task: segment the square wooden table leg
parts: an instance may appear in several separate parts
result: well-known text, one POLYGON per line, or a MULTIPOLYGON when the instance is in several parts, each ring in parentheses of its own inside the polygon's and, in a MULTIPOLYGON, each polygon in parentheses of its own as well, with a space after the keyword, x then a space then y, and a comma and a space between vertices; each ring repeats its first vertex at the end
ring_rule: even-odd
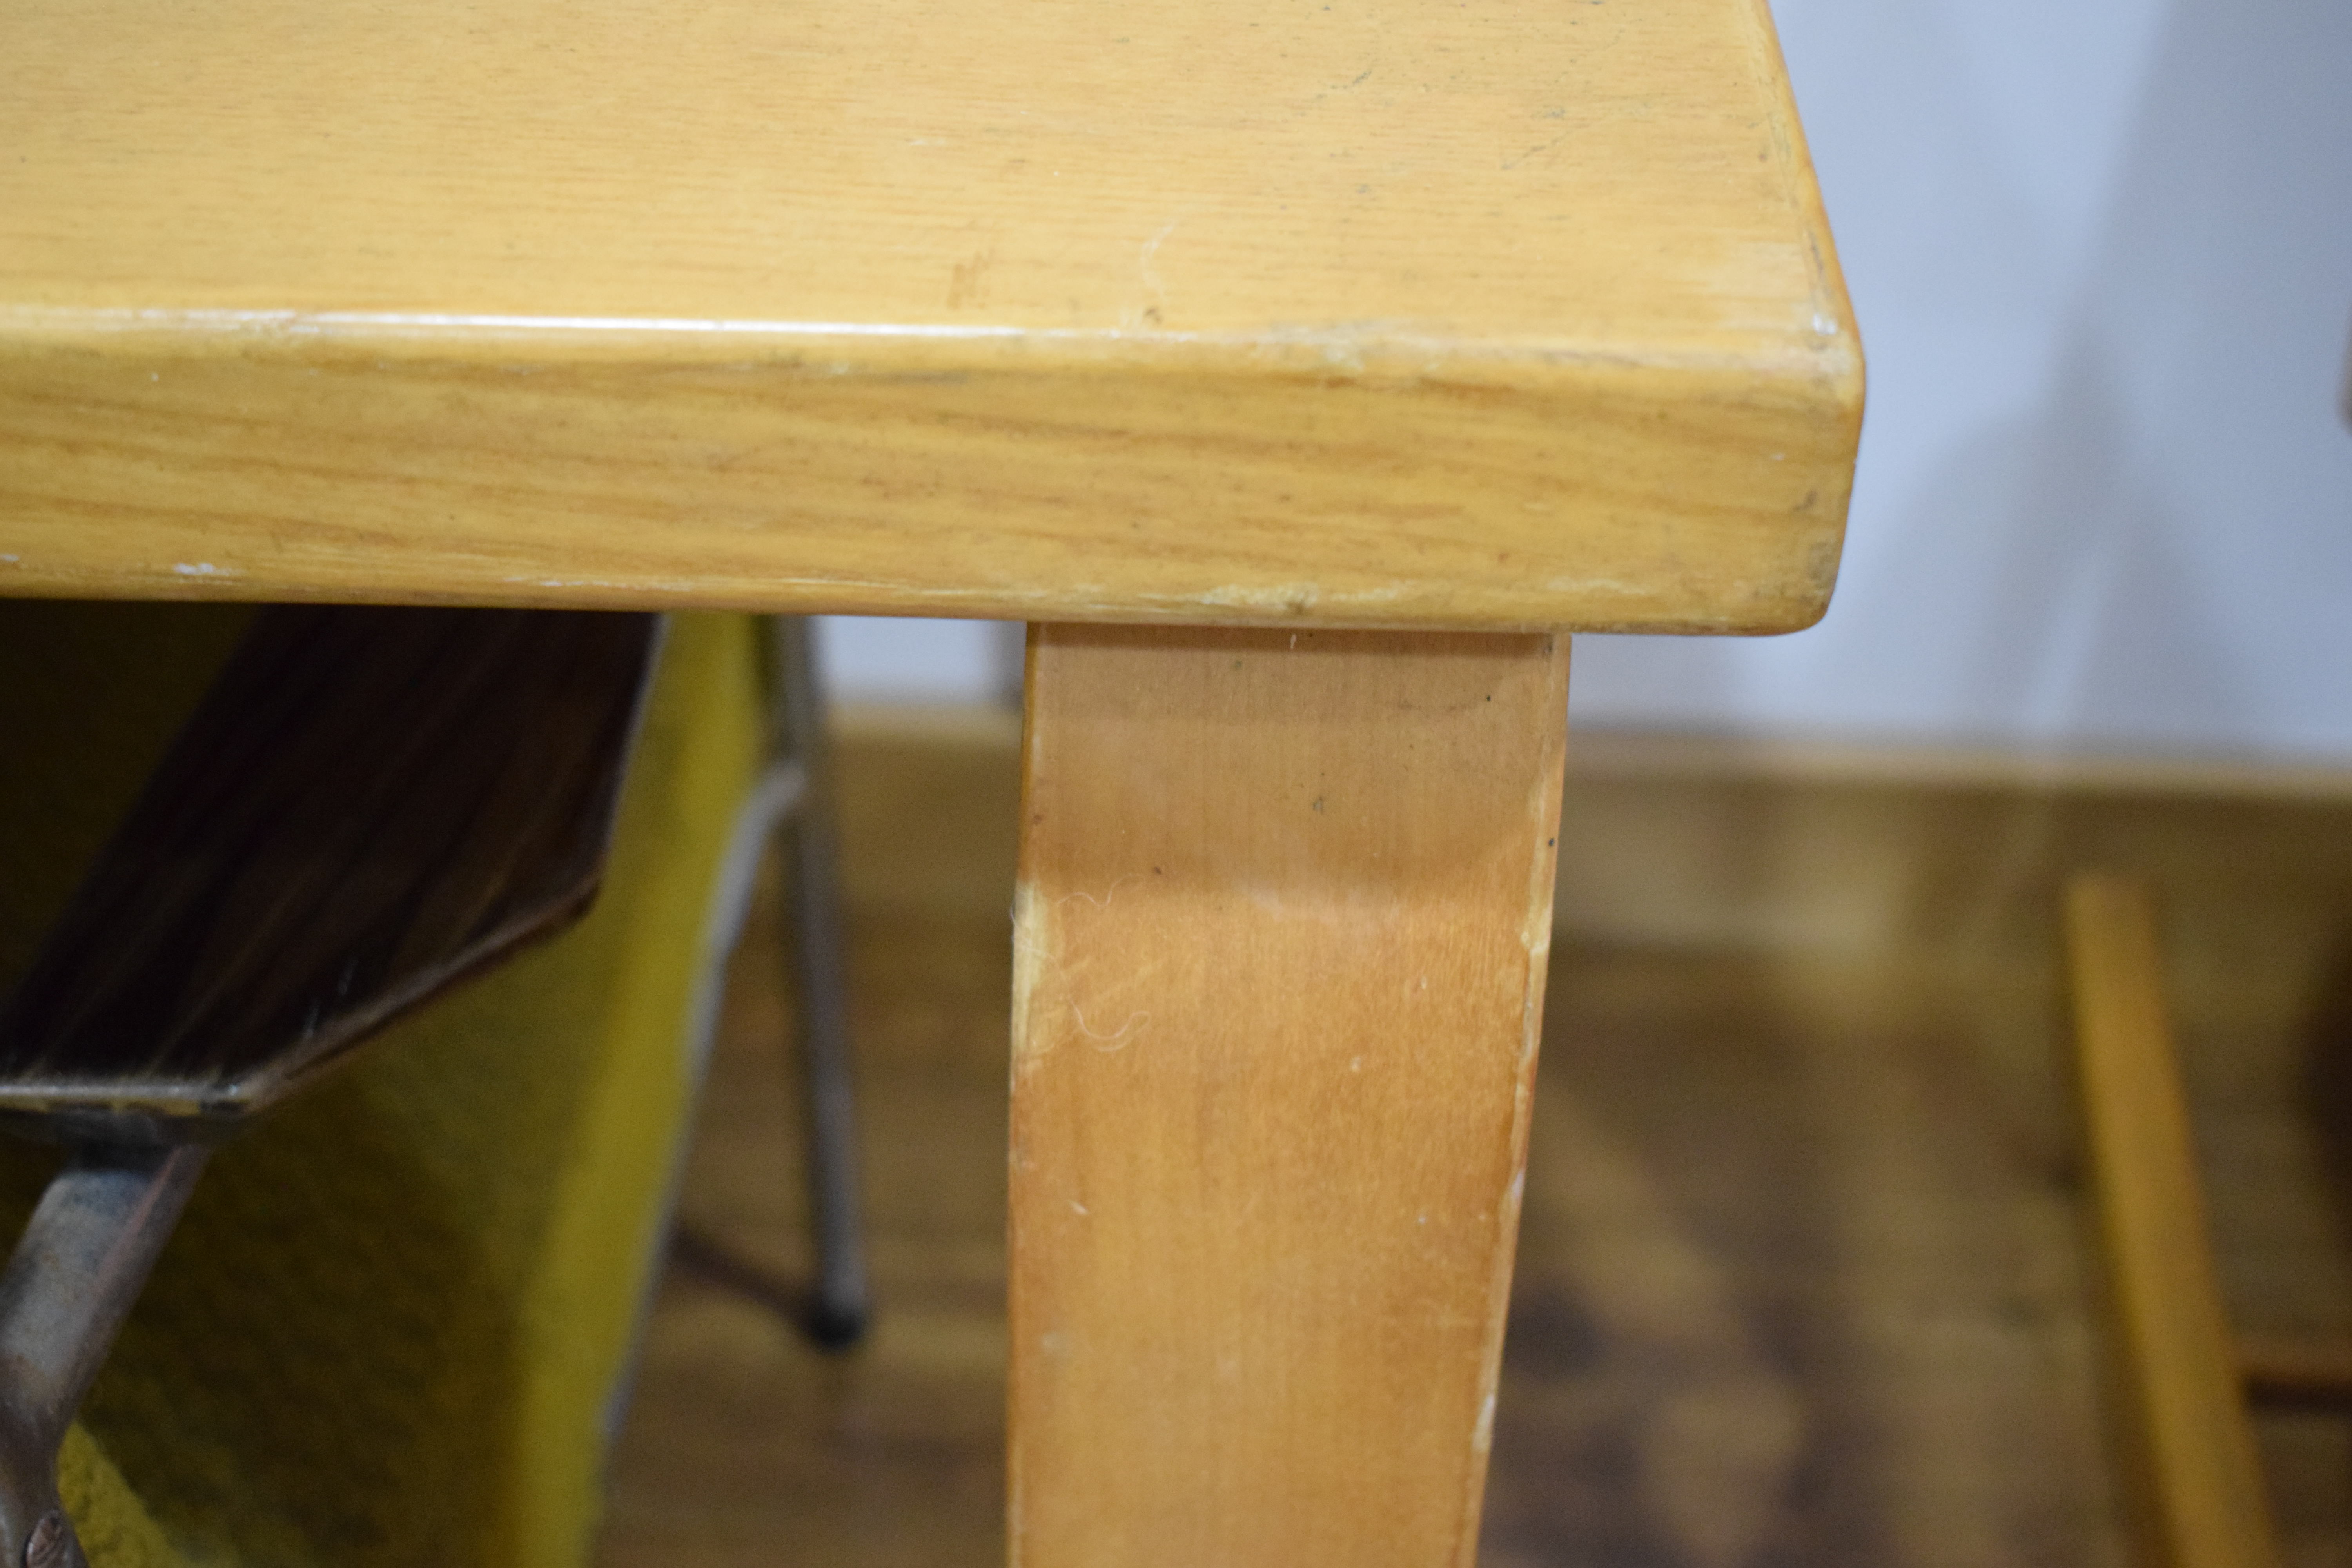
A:
POLYGON ((1474 1559, 1517 1217, 1549 941, 1564 731, 1566 637, 1043 626, 1032 631, 1015 955, 1012 1144, 1011 1561, 1032 1568, 1469 1564, 1474 1559))

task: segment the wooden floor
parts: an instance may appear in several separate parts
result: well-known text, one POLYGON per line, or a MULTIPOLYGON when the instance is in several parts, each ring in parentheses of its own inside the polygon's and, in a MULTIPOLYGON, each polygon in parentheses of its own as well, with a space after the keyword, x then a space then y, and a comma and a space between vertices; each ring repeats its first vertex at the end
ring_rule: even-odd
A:
MULTIPOLYGON (((2127 1561, 2124 1508, 2109 1478, 2098 1328, 2055 948, 2055 886, 2085 860, 2147 870, 2172 900, 2179 1017, 2233 1318, 2245 1331, 2352 1334, 2352 806, 2325 787, 2285 801, 2206 781, 1965 781, 1591 747, 1570 787, 1562 909, 1485 1538, 1487 1565, 2100 1564, 2127 1561)), ((672 1250, 614 1473, 603 1564, 982 1564, 1001 1560, 1005 1068, 1013 779, 1010 726, 987 720, 849 728, 842 752, 856 998, 879 1326, 866 1348, 828 1359, 800 1340, 790 1319, 808 1266, 774 901, 763 898, 739 957, 672 1250)), ((2352 1420, 2266 1413, 2261 1436, 2289 1561, 2352 1564, 2352 1420)))

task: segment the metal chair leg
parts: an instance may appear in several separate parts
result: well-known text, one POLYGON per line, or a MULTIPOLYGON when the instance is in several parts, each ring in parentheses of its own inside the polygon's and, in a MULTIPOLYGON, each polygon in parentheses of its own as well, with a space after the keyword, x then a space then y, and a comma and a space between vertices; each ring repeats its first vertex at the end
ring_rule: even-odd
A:
POLYGON ((82 1568, 84 1557, 57 1491, 58 1452, 73 1416, 173 1227, 210 1152, 201 1145, 84 1148, 49 1184, 0 1279, 0 1563, 11 1568, 82 1568))
POLYGON ((215 1137, 287 1096, 407 1010, 581 916, 596 892, 661 627, 649 615, 279 606, 261 612, 0 1007, 0 1111, 8 1126, 69 1141, 70 1161, 47 1188, 0 1279, 0 1568, 76 1568, 85 1557, 57 1492, 57 1459, 74 1415, 179 1216, 215 1137))
POLYGON ((804 617, 777 617, 772 624, 776 727, 780 742, 804 770, 805 786, 781 826, 789 871, 797 979, 797 1032, 805 1090, 812 1211, 818 1277, 806 1328, 815 1343, 843 1349, 864 1336, 871 1311, 861 1215, 856 1104, 849 1049, 847 1001, 832 792, 825 754, 824 708, 811 623, 804 617))

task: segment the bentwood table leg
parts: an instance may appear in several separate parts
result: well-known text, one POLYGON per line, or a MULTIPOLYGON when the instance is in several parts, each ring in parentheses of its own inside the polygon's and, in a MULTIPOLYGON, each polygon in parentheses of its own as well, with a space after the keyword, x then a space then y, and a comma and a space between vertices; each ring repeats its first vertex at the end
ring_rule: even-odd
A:
POLYGON ((1032 632, 1016 941, 1012 1138, 1011 1557, 1027 1568, 1470 1564, 1475 1549, 1517 1222, 1547 953, 1565 718, 1566 637, 1049 627, 1032 632))

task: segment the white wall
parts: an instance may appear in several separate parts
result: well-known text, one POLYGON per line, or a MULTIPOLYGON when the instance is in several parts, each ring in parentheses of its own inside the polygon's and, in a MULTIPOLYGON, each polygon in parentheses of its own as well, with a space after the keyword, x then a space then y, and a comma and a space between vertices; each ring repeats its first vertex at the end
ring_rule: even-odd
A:
MULTIPOLYGON (((1869 405, 1844 566, 1832 611, 1813 631, 1771 640, 1581 638, 1573 705, 1580 721, 1725 731, 2164 752, 2252 752, 2352 760, 2352 432, 2344 422, 2347 341, 2352 334, 2352 2, 2312 0, 1778 0, 1775 11, 1870 358, 1869 405)), ((840 687, 864 696, 982 694, 1002 679, 997 648, 971 624, 865 623, 832 642, 840 687)))
POLYGON ((1013 624, 966 620, 824 617, 818 622, 820 663, 835 699, 858 701, 964 703, 1018 700, 1022 628, 1013 624))

